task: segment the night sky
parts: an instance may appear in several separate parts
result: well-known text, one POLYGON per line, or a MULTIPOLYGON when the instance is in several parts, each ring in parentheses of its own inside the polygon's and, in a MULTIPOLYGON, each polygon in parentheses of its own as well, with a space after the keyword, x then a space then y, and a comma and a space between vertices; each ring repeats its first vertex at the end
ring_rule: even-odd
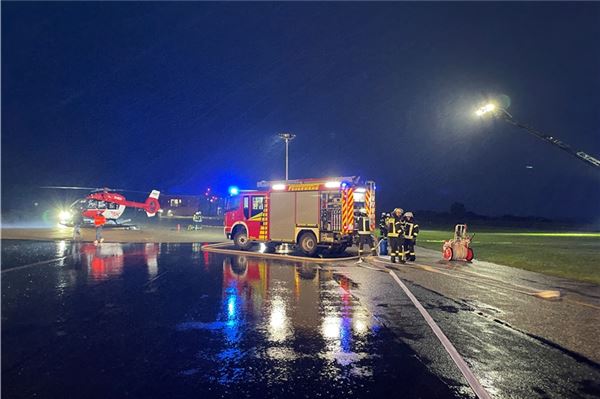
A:
POLYGON ((208 185, 224 192, 230 184, 253 189, 256 181, 284 177, 284 147, 275 134, 289 130, 298 136, 290 145, 290 178, 336 175, 360 175, 377 181, 381 208, 447 210, 453 201, 463 202, 469 210, 488 215, 531 215, 600 221, 600 172, 503 121, 483 121, 474 117, 474 108, 489 99, 501 97, 514 117, 600 158, 600 3, 109 3, 2 3, 2 198, 5 209, 23 202, 26 189, 46 185, 110 186, 146 190, 156 188, 173 193, 201 193, 208 185))

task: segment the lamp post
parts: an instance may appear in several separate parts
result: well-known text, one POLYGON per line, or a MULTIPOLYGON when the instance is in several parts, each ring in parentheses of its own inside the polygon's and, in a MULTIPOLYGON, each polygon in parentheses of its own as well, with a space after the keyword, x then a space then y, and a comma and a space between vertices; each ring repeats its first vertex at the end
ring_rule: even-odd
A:
POLYGON ((294 139, 297 135, 290 133, 281 133, 277 135, 281 138, 281 139, 285 141, 285 179, 287 182, 288 178, 288 145, 290 141, 294 139))
POLYGON ((493 103, 488 103, 481 107, 475 111, 476 116, 484 118, 483 117, 491 116, 505 121, 515 126, 525 130, 537 138, 554 145, 591 166, 596 168, 600 168, 600 160, 582 151, 576 151, 567 144, 555 137, 544 134, 528 125, 516 121, 510 113, 505 109, 493 103))

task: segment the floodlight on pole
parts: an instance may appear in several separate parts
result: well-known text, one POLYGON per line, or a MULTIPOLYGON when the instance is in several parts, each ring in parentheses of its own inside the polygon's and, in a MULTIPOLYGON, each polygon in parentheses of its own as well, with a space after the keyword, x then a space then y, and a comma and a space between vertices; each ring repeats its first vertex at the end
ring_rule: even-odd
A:
POLYGON ((567 144, 555 137, 547 135, 535 129, 528 125, 516 121, 510 113, 505 109, 493 103, 487 103, 476 110, 475 113, 480 118, 491 116, 498 119, 501 119, 515 126, 525 130, 537 138, 554 145, 591 166, 598 168, 600 168, 600 160, 582 151, 576 151, 567 144))
POLYGON ((490 112, 492 112, 494 111, 496 107, 495 104, 489 103, 485 105, 476 110, 475 114, 478 116, 482 116, 490 112))
POLYGON ((287 182, 288 178, 288 146, 290 141, 294 139, 297 135, 290 133, 279 133, 278 135, 281 139, 285 141, 285 179, 287 182))

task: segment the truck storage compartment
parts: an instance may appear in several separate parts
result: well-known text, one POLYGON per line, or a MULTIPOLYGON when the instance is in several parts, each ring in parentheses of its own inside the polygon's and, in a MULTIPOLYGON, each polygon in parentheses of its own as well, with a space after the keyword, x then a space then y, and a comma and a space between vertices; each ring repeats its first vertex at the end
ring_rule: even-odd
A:
POLYGON ((313 227, 317 227, 319 222, 319 191, 308 191, 306 192, 298 192, 296 195, 296 225, 299 227, 304 226, 313 227))
POLYGON ((271 192, 270 197, 270 212, 269 223, 270 239, 273 241, 282 241, 293 242, 294 240, 295 220, 295 197, 296 193, 292 192, 271 192))

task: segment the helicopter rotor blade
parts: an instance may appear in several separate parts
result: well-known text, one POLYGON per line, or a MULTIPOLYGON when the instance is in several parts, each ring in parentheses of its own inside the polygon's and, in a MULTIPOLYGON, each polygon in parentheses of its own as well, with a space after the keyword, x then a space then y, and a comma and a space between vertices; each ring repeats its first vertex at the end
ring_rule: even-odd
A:
POLYGON ((98 191, 106 190, 110 192, 125 192, 140 193, 147 194, 151 192, 151 190, 144 191, 140 190, 133 190, 117 188, 99 187, 90 187, 68 186, 42 186, 39 188, 46 189, 74 190, 98 191))
POLYGON ((42 186, 39 188, 46 189, 54 189, 73 190, 84 190, 88 191, 91 190, 95 190, 99 188, 86 187, 68 186, 42 186))

